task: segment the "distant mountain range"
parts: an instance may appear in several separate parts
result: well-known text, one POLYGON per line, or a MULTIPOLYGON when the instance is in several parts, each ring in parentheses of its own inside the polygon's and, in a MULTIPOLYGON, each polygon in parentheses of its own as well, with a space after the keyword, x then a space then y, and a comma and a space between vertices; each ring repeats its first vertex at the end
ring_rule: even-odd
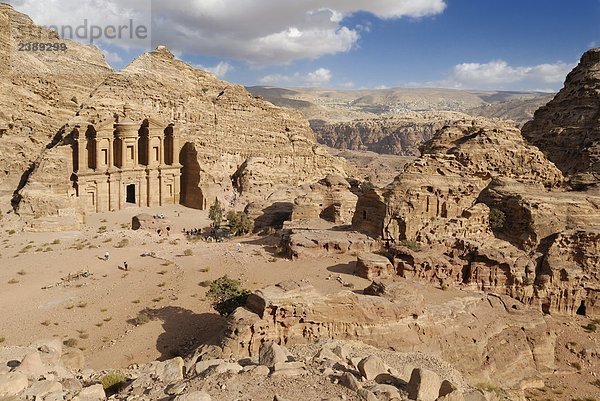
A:
POLYGON ((342 90, 294 87, 284 88, 265 86, 255 86, 247 88, 253 95, 262 97, 275 105, 297 109, 303 113, 313 124, 343 122, 359 119, 365 119, 402 114, 408 112, 453 111, 478 116, 510 119, 522 124, 531 119, 535 110, 549 102, 555 95, 543 92, 485 91, 472 91, 448 89, 422 88, 398 88, 375 90, 342 90))

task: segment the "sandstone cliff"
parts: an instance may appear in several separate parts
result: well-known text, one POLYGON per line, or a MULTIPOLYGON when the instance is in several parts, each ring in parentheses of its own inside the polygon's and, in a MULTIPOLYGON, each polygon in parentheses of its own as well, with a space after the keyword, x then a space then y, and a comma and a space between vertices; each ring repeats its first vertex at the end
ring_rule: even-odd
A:
POLYGON ((600 49, 591 49, 583 55, 579 64, 567 77, 563 88, 554 99, 535 113, 534 119, 523 127, 523 136, 529 141, 540 148, 561 170, 571 180, 571 184, 578 187, 598 184, 600 180, 600 97, 598 93, 600 86, 600 49))
POLYGON ((420 113, 410 112, 392 117, 382 117, 371 119, 356 120, 349 122, 330 123, 321 125, 313 125, 319 142, 333 148, 355 150, 366 150, 378 153, 405 156, 419 156, 419 145, 432 138, 436 131, 444 126, 469 117, 465 114, 449 112, 430 112, 420 113))
POLYGON ((66 41, 69 51, 40 53, 16 52, 16 47, 24 32, 36 32, 58 42, 54 34, 34 25, 30 19, 6 5, 1 5, 2 17, 10 23, 2 34, 3 49, 13 49, 3 55, 10 60, 10 71, 1 80, 2 93, 16 95, 2 97, 3 120, 7 120, 9 129, 0 139, 1 168, 8 178, 1 183, 6 195, 16 190, 15 203, 22 213, 32 216, 56 215, 65 208, 76 209, 71 201, 74 195, 70 178, 72 170, 69 144, 64 139, 75 125, 104 121, 122 113, 124 104, 132 105, 132 119, 152 118, 165 123, 174 123, 183 145, 179 158, 183 167, 181 203, 194 208, 207 208, 217 197, 231 205, 237 201, 242 206, 250 200, 264 200, 279 188, 293 187, 317 181, 329 174, 347 175, 348 168, 344 160, 333 157, 318 145, 307 121, 296 111, 281 108, 251 96, 243 87, 218 80, 214 75, 194 68, 175 58, 168 49, 162 46, 139 57, 122 71, 114 72, 108 67, 98 49, 66 41), (48 193, 55 197, 54 202, 47 198, 48 193), (6 156, 17 153, 17 157, 6 156))
POLYGON ((29 17, 16 11, 8 4, 0 3, 0 100, 0 121, 6 130, 0 137, 0 169, 2 176, 0 183, 0 195, 12 194, 18 186, 22 176, 38 158, 66 122, 74 116, 79 109, 82 101, 89 97, 89 93, 107 77, 112 71, 101 52, 95 47, 87 46, 68 40, 60 40, 55 32, 36 26, 29 17), (19 51, 19 42, 38 41, 63 44, 67 47, 66 51, 29 52, 19 51))
POLYGON ((565 190, 562 172, 536 148, 524 142, 519 130, 505 124, 490 124, 483 120, 457 124, 441 130, 421 148, 423 155, 407 165, 394 182, 383 189, 374 188, 359 197, 353 224, 357 230, 385 239, 390 246, 389 256, 394 259, 399 275, 420 278, 443 286, 456 284, 508 295, 552 313, 597 315, 600 260, 586 249, 594 249, 599 245, 591 227, 600 225, 600 199, 597 192, 576 192, 565 190), (562 274, 563 266, 570 266, 562 274), (569 230, 578 230, 576 235, 569 230))

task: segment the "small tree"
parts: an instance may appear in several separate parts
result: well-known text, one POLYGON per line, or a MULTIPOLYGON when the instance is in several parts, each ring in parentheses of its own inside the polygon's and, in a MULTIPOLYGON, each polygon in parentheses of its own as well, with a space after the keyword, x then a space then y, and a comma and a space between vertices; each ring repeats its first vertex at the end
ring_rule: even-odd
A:
POLYGON ((209 217, 213 222, 213 224, 215 228, 219 228, 221 224, 223 216, 223 211, 219 202, 218 198, 215 198, 215 202, 211 206, 209 210, 209 217))
POLYGON ((244 212, 238 212, 230 211, 227 215, 228 220, 232 235, 237 236, 245 235, 253 230, 254 226, 254 221, 244 212))
POLYGON ((250 293, 250 291, 246 289, 240 288, 240 282, 230 278, 226 275, 212 282, 206 296, 212 299, 212 307, 222 316, 228 316, 239 307, 244 306, 250 293))
POLYGON ((490 225, 492 229, 499 230, 505 227, 506 221, 506 216, 504 212, 498 209, 492 208, 491 210, 490 208, 489 219, 490 225))

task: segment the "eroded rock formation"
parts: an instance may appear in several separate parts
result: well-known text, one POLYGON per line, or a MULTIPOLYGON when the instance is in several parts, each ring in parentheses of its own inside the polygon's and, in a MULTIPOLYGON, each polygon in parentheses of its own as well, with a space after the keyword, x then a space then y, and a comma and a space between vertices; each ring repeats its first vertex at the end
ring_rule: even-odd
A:
POLYGON ((353 224, 355 228, 374 237, 383 239, 390 247, 390 257, 395 259, 398 272, 405 277, 416 277, 442 286, 460 285, 508 295, 552 313, 574 314, 578 311, 594 317, 598 312, 597 305, 600 264, 594 254, 583 250, 585 246, 595 250, 597 238, 592 235, 577 236, 577 241, 564 239, 573 237, 569 230, 587 230, 600 224, 600 199, 596 191, 576 192, 565 189, 563 174, 538 149, 525 143, 518 130, 507 125, 461 122, 438 131, 434 138, 422 146, 423 155, 407 165, 394 182, 383 189, 372 188, 359 198, 353 224), (563 280, 558 279, 561 263, 570 265, 578 274, 563 275, 563 280))
POLYGON ((214 75, 194 68, 177 59, 163 46, 141 56, 117 74, 109 68, 99 50, 67 41, 68 51, 39 53, 16 52, 16 44, 30 30, 50 40, 61 41, 50 31, 38 27, 27 17, 2 4, 0 14, 7 23, 2 33, 3 57, 10 60, 2 68, 10 67, 0 82, 3 92, 16 94, 3 98, 1 119, 8 121, 8 129, 0 140, 1 166, 8 178, 2 181, 3 191, 16 191, 15 204, 23 215, 57 215, 62 208, 76 209, 69 201, 75 195, 70 175, 74 170, 63 140, 74 128, 109 120, 121 113, 125 104, 129 104, 132 110, 128 118, 137 121, 153 119, 175 124, 181 135, 181 150, 176 161, 182 163, 181 196, 183 205, 201 209, 208 208, 216 197, 230 205, 239 200, 242 206, 253 200, 265 200, 279 188, 293 187, 315 182, 329 174, 347 175, 348 166, 343 160, 333 157, 318 145, 306 119, 298 112, 277 107, 265 101, 251 96, 243 87, 218 80, 214 75), (52 202, 46 198, 44 207, 39 208, 41 193, 32 189, 37 186, 48 188, 56 199, 52 202), (63 173, 56 175, 48 174, 39 167, 43 164, 63 173), (16 153, 17 157, 6 156, 16 153))
POLYGON ((425 301, 418 284, 406 282, 383 282, 383 296, 366 296, 347 291, 329 295, 321 295, 311 287, 297 283, 284 283, 258 291, 251 295, 246 309, 240 308, 229 318, 228 334, 223 342, 224 352, 236 355, 258 355, 261 344, 267 341, 274 341, 281 344, 309 343, 319 338, 359 340, 381 348, 393 347, 395 351, 424 351, 437 354, 454 365, 474 382, 496 383, 504 388, 520 389, 541 385, 541 372, 551 372, 554 368, 554 351, 556 336, 548 327, 540 312, 525 309, 522 304, 507 297, 453 293, 434 306, 425 301))
POLYGON ((355 150, 367 150, 383 154, 389 154, 405 156, 418 156, 420 145, 434 136, 435 132, 445 126, 469 117, 465 114, 450 112, 431 112, 419 113, 413 112, 391 117, 381 117, 374 119, 355 120, 350 122, 340 122, 321 125, 314 128, 319 142, 333 148, 355 150))
POLYGON ((588 50, 582 57, 579 64, 567 77, 563 88, 553 100, 536 112, 533 120, 523 126, 523 136, 529 141, 540 148, 548 157, 570 180, 572 185, 577 187, 593 185, 597 185, 600 181, 600 99, 598 92, 600 85, 600 48, 588 50))

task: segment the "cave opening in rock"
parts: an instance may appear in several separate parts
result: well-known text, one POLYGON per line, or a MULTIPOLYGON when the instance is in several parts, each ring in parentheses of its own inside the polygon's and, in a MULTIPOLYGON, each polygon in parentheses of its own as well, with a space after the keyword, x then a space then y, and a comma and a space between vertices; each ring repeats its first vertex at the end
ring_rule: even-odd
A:
POLYGON ((180 164, 183 166, 180 181, 181 194, 180 195, 180 203, 184 206, 194 209, 200 210, 204 210, 207 208, 205 196, 199 186, 200 180, 200 166, 198 160, 198 153, 194 143, 188 142, 181 148, 179 159, 180 164))
POLYGON ((581 303, 579 307, 576 312, 577 315, 586 316, 586 308, 585 301, 581 301, 581 303))
POLYGON ((136 188, 135 184, 131 184, 126 186, 126 203, 131 204, 136 204, 136 188))

